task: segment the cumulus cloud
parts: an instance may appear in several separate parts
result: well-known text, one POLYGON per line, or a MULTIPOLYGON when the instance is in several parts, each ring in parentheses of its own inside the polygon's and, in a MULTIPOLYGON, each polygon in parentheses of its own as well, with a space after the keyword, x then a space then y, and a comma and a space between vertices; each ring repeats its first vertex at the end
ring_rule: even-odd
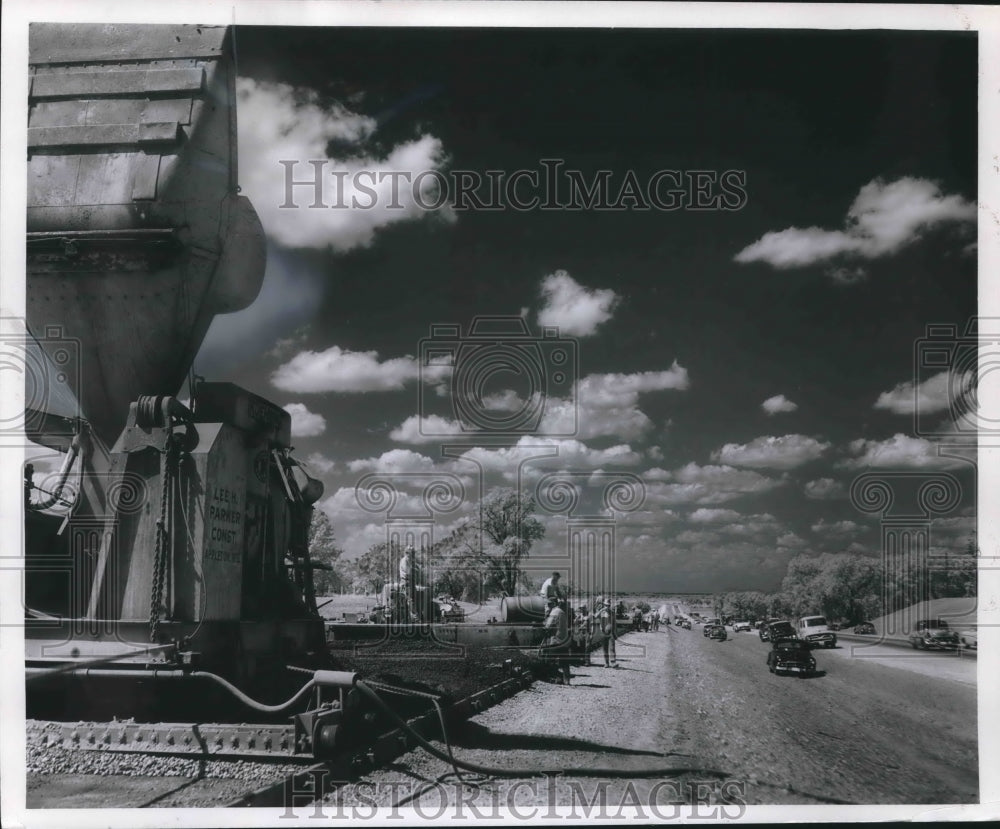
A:
POLYGON ((800 550, 808 547, 808 542, 793 532, 789 532, 778 536, 776 542, 778 547, 793 550, 800 550))
POLYGON ((747 444, 727 444, 712 454, 712 460, 735 466, 754 468, 790 470, 820 457, 831 445, 800 434, 792 434, 779 437, 766 436, 757 438, 747 444))
POLYGON ((814 523, 810 528, 812 532, 818 535, 829 537, 842 537, 852 535, 858 532, 861 528, 857 523, 849 520, 844 520, 833 522, 829 522, 821 518, 818 522, 814 523))
POLYGON ((695 523, 731 523, 738 520, 742 517, 741 513, 730 509, 722 509, 700 508, 693 511, 689 516, 689 520, 695 523))
POLYGON ((398 357, 380 361, 377 351, 357 352, 343 349, 335 345, 323 351, 302 351, 274 371, 271 378, 272 385, 285 391, 301 393, 391 391, 402 389, 406 383, 415 381, 419 378, 432 383, 439 382, 451 371, 450 366, 440 365, 424 366, 422 371, 416 359, 411 356, 398 357))
POLYGON ((673 540, 677 543, 684 545, 711 544, 717 543, 721 537, 719 533, 710 531, 700 531, 686 530, 677 534, 673 540))
MULTIPOLYGON (((878 178, 863 186, 848 210, 844 230, 826 230, 818 227, 792 228, 768 233, 733 257, 738 263, 764 262, 780 269, 806 266, 842 258, 875 259, 892 254, 917 241, 927 231, 949 222, 974 222, 976 215, 976 205, 959 195, 944 195, 936 183, 925 179, 906 177, 888 183, 878 178)), ((839 269, 843 272, 830 274, 842 282, 857 281, 860 275, 847 269, 839 269)))
POLYGON ((416 452, 404 449, 394 449, 385 452, 377 458, 360 459, 347 462, 348 469, 352 472, 422 472, 432 470, 435 465, 433 459, 416 452))
POLYGON ((955 458, 938 455, 936 444, 922 438, 916 438, 899 433, 883 441, 860 439, 851 442, 848 448, 853 457, 840 463, 841 466, 852 469, 873 468, 952 468, 963 466, 964 462, 955 458))
POLYGON ((669 480, 672 476, 670 472, 659 467, 654 467, 641 474, 644 480, 662 481, 669 480))
POLYGON ((844 485, 831 478, 826 477, 807 482, 804 487, 805 495, 809 498, 815 500, 829 500, 846 497, 846 491, 844 485))
POLYGON ((429 415, 425 417, 414 415, 405 419, 401 425, 390 431, 389 435, 392 440, 402 443, 416 444, 439 443, 445 438, 452 435, 457 436, 468 434, 457 421, 436 415, 429 415))
POLYGON ((916 385, 910 380, 897 384, 892 390, 881 393, 875 403, 873 408, 886 410, 899 415, 912 415, 916 410, 922 414, 930 414, 945 411, 950 408, 952 392, 960 392, 969 386, 969 380, 961 381, 955 389, 955 377, 950 371, 944 371, 931 377, 916 385))
POLYGON ((641 455, 626 444, 613 446, 603 449, 593 449, 574 439, 559 439, 529 436, 522 436, 515 446, 497 448, 473 447, 461 455, 462 460, 473 462, 486 472, 500 473, 507 481, 516 481, 519 476, 537 476, 545 469, 597 470, 602 468, 617 469, 634 466, 641 462, 641 455))
POLYGON ((774 415, 780 413, 795 412, 798 408, 797 404, 787 399, 783 394, 780 394, 769 398, 761 404, 761 408, 769 415, 774 415))
MULTIPOLYGON (((484 396, 482 400, 483 410, 513 412, 541 410, 542 414, 535 433, 539 436, 556 437, 572 437, 583 440, 599 437, 616 437, 622 440, 633 440, 649 433, 654 424, 639 407, 639 394, 667 390, 685 390, 689 384, 687 370, 675 361, 669 369, 628 374, 613 373, 587 376, 575 384, 570 398, 544 397, 539 391, 529 400, 522 399, 515 391, 507 389, 484 396)), ((473 434, 475 429, 463 430, 459 421, 434 415, 423 417, 411 416, 389 434, 395 441, 415 444, 432 442, 444 435, 473 434)), ((650 458, 663 457, 658 449, 648 451, 650 458)), ((426 367, 423 379, 436 380, 428 377, 426 367)))
POLYGON ((669 369, 660 371, 647 371, 630 374, 616 373, 589 375, 581 380, 576 386, 578 398, 588 406, 610 405, 621 400, 623 396, 638 395, 639 393, 666 390, 686 390, 689 386, 688 371, 675 360, 669 369))
POLYGON ((728 535, 751 537, 758 537, 765 536, 774 537, 779 530, 780 526, 776 518, 767 512, 748 516, 738 521, 734 521, 722 527, 722 531, 728 535))
MULTIPOLYGON (((359 504, 356 486, 339 487, 316 505, 333 521, 339 543, 348 558, 356 558, 373 545, 387 541, 387 527, 385 513, 367 511, 359 504)), ((446 521, 437 515, 431 531, 435 540, 445 537, 460 524, 472 517, 477 500, 470 498, 462 502, 454 513, 449 513, 446 521)), ((425 515, 428 509, 420 492, 407 492, 397 488, 392 508, 395 515, 425 515)))
POLYGON ((353 112, 339 104, 323 104, 314 91, 240 77, 237 83, 241 191, 253 201, 268 237, 287 247, 333 248, 342 252, 371 244, 378 229, 394 223, 436 215, 453 221, 454 213, 447 206, 435 212, 426 208, 436 202, 434 176, 419 177, 420 172, 440 170, 446 161, 441 141, 429 133, 393 147, 384 158, 365 156, 363 145, 376 129, 376 120, 353 112), (312 184, 318 173, 311 161, 324 162, 319 168, 319 203, 327 206, 314 208, 317 193, 312 184), (335 158, 326 154, 331 141, 350 149, 335 158), (294 181, 309 181, 309 186, 293 186, 290 201, 286 192, 286 175, 294 181), (287 172, 281 161, 294 161, 287 172), (414 198, 413 186, 418 186, 418 199, 414 198))
POLYGON ((335 461, 318 452, 314 452, 305 458, 303 462, 309 473, 316 474, 326 474, 332 472, 336 467, 335 461))
POLYGON ((291 416, 291 432, 293 437, 314 437, 324 433, 326 429, 326 420, 322 415, 312 412, 302 403, 291 403, 283 407, 291 416))
POLYGON ((700 466, 692 462, 672 472, 673 483, 648 482, 646 486, 648 503, 668 506, 689 504, 709 506, 728 502, 746 495, 764 493, 782 485, 782 481, 769 478, 753 471, 726 466, 700 466))
POLYGON ((599 325, 610 319, 619 299, 615 292, 609 289, 589 289, 579 284, 563 269, 544 277, 540 291, 545 304, 538 313, 538 323, 543 326, 558 326, 561 335, 574 336, 586 336, 594 334, 599 325))
POLYGON ((669 370, 649 371, 630 374, 616 373, 589 375, 575 384, 572 399, 552 398, 545 400, 542 420, 537 432, 543 435, 572 435, 581 439, 612 436, 627 440, 633 440, 645 434, 653 427, 653 423, 639 407, 639 394, 669 390, 683 391, 689 387, 688 371, 675 360, 669 370))

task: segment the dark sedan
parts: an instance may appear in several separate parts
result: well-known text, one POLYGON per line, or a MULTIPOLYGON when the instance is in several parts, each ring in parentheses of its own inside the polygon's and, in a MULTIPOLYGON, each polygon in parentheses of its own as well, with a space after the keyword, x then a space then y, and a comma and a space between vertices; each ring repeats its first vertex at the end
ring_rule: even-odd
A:
POLYGON ((778 639, 785 638, 798 639, 793 625, 787 621, 772 621, 760 628, 759 634, 761 641, 777 641, 778 639))
POLYGON ((708 630, 707 636, 711 639, 722 641, 727 640, 727 633, 723 624, 716 624, 707 626, 708 630))
POLYGON ((816 662, 807 643, 797 639, 783 638, 773 642, 772 648, 767 657, 767 664, 771 673, 793 673, 803 676, 814 673, 816 669, 816 662))

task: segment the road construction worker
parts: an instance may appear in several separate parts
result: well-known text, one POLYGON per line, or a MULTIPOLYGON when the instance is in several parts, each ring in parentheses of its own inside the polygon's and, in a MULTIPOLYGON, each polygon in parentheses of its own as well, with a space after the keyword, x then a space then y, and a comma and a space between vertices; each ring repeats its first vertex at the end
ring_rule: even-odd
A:
POLYGON ((553 596, 547 600, 548 614, 542 626, 548 634, 543 644, 545 656, 554 660, 561 684, 569 685, 571 678, 569 662, 569 632, 567 615, 560 605, 559 599, 553 596))
POLYGON ((561 601, 564 597, 560 581, 561 576, 559 572, 553 572, 552 575, 543 582, 540 590, 540 594, 546 601, 553 596, 561 601))
POLYGON ((419 571, 416 552, 411 544, 405 550, 399 562, 399 578, 401 590, 407 601, 411 620, 420 621, 422 616, 417 597, 417 585, 419 581, 419 571))
POLYGON ((582 658, 582 664, 587 665, 591 665, 591 659, 590 655, 592 636, 592 624, 586 603, 581 604, 576 615, 574 629, 576 646, 582 658))
POLYGON ((603 635, 602 646, 604 668, 618 668, 615 643, 616 633, 616 613, 601 595, 595 599, 594 611, 591 615, 593 629, 598 630, 603 635))

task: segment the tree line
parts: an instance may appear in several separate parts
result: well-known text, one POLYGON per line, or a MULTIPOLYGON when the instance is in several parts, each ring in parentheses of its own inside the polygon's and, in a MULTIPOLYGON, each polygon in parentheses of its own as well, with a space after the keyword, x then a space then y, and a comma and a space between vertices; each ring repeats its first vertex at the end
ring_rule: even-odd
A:
POLYGON ((857 554, 825 553, 817 556, 799 555, 790 560, 780 587, 772 593, 757 591, 729 591, 714 596, 713 607, 718 616, 752 620, 770 617, 794 618, 806 615, 822 615, 831 620, 852 624, 882 616, 886 606, 898 607, 913 595, 918 584, 923 584, 926 599, 977 596, 977 560, 979 552, 974 537, 970 537, 964 548, 947 555, 929 557, 925 571, 913 569, 890 573, 887 584, 881 559, 857 554))
MULTIPOLYGON (((495 490, 480 503, 477 519, 467 521, 444 538, 417 553, 429 586, 435 595, 446 594, 463 601, 479 603, 498 595, 513 595, 534 589, 534 581, 522 566, 534 543, 544 536, 544 526, 535 516, 536 504, 530 496, 508 488, 495 490)), ((356 559, 344 558, 342 549, 336 544, 333 528, 328 517, 317 509, 314 513, 310 531, 310 556, 318 566, 314 579, 317 596, 348 592, 379 594, 387 582, 395 581, 398 574, 392 570, 403 551, 396 542, 383 542, 373 545, 356 559)))

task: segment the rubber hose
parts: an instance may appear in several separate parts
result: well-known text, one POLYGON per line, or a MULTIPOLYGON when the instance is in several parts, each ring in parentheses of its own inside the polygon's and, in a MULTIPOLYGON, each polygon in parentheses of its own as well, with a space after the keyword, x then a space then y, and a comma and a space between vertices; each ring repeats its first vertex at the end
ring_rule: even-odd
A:
POLYGON ((450 764, 472 772, 497 777, 508 777, 515 778, 564 775, 582 777, 607 777, 622 778, 645 777, 665 777, 688 773, 710 775, 723 778, 729 776, 720 770, 690 767, 666 767, 639 769, 599 768, 595 767, 550 769, 538 768, 533 769, 495 768, 457 759, 438 749, 413 729, 370 687, 360 679, 354 686, 371 700, 424 749, 434 756, 450 764))
POLYGON ((297 703, 302 697, 316 686, 314 680, 309 681, 286 702, 274 705, 268 705, 252 699, 234 685, 218 675, 208 672, 196 672, 191 672, 190 676, 209 679, 219 684, 244 704, 253 709, 265 713, 280 713, 297 703))

